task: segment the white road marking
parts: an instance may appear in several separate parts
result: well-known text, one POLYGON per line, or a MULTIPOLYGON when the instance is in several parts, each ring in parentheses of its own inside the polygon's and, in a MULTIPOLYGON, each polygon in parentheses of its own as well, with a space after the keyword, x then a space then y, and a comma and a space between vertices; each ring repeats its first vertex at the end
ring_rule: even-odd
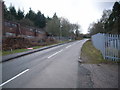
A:
POLYGON ((0 87, 1 87, 11 81, 23 74, 28 71, 30 70, 28 69, 25 70, 12 78, 1 84, 0 83, 0 87))
POLYGON ((63 49, 49 56, 48 58, 50 58, 63 51, 63 49))
POLYGON ((62 52, 64 50, 62 49, 59 51, 57 52, 62 52))
POLYGON ((72 45, 70 45, 65 48, 68 48, 72 45))
POLYGON ((71 44, 73 45, 77 44, 75 43, 71 44))
POLYGON ((57 52, 48 57, 49 58, 50 58, 57 54, 59 52, 57 52))

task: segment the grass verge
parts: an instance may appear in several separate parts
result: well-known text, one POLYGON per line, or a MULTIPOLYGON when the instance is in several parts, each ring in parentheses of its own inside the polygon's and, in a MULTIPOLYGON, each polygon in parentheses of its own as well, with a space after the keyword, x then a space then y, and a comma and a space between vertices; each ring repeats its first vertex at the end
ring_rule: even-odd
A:
MULTIPOLYGON (((30 51, 30 49, 26 49, 28 48, 24 49, 17 49, 10 51, 2 51, 2 56, 8 55, 11 54, 23 52, 28 51, 30 51)), ((35 49, 43 47, 44 46, 37 46, 33 47, 30 48, 34 48, 31 50, 35 49)))
POLYGON ((81 51, 81 58, 83 61, 83 63, 89 63, 93 64, 106 63, 118 63, 114 61, 109 61, 104 59, 100 51, 95 48, 92 44, 91 40, 89 40, 85 43, 84 44, 81 51))
MULTIPOLYGON (((26 49, 28 48, 24 49, 17 49, 10 51, 2 51, 2 56, 8 55, 11 54, 20 53, 21 52, 30 51, 30 49, 26 49)), ((59 41, 59 42, 48 45, 45 45, 48 46, 58 44, 67 42, 69 41, 59 41)), ((40 48, 44 47, 46 46, 44 46, 35 46, 30 48, 34 48, 31 50, 40 48)))

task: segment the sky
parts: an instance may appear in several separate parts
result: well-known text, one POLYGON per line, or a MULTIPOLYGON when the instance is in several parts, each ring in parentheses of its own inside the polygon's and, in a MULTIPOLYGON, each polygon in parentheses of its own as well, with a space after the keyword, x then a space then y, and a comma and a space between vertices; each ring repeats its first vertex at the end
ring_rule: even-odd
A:
POLYGON ((80 32, 86 34, 88 32, 88 28, 90 24, 90 23, 95 22, 99 19, 100 19, 103 11, 104 10, 112 9, 113 6, 115 1, 120 1, 118 0, 4 0, 7 7, 9 7, 11 3, 14 7, 15 6, 16 9, 21 8, 19 9, 24 9, 24 10, 26 14, 29 10, 30 7, 33 11, 37 12, 39 9, 47 18, 47 16, 52 17, 54 13, 56 13, 58 17, 62 17, 66 18, 72 23, 76 23, 80 25, 81 27, 80 32))

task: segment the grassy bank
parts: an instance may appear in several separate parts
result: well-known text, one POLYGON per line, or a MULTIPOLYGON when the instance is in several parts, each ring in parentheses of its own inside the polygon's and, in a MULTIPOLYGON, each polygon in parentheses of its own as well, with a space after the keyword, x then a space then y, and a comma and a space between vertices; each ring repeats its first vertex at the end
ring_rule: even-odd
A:
MULTIPOLYGON (((26 49, 28 48, 24 49, 17 49, 9 51, 2 51, 2 54, 3 56, 6 55, 17 53, 28 51, 29 51, 32 49, 26 49)), ((34 49, 40 48, 44 46, 36 46, 34 47, 30 47, 33 48, 32 51, 34 49)))
MULTIPOLYGON (((8 55, 11 54, 23 52, 28 51, 29 51, 32 49, 28 49, 27 48, 23 49, 17 49, 9 51, 2 51, 2 56, 8 55)), ((48 45, 45 45, 47 46, 54 45, 54 44, 58 44, 67 42, 69 41, 59 41, 59 42, 48 45)), ((36 49, 40 48, 45 47, 45 46, 35 46, 30 48, 34 48, 33 49, 31 50, 36 49)))
POLYGON ((98 50, 93 46, 91 41, 90 40, 86 42, 83 46, 81 52, 81 58, 85 64, 86 63, 96 64, 103 63, 114 63, 116 62, 106 60, 104 59, 100 51, 98 50))

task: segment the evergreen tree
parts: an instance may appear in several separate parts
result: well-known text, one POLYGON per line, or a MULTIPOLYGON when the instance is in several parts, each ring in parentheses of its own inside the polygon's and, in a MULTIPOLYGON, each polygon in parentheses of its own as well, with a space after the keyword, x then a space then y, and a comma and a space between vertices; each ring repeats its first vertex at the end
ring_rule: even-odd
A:
POLYGON ((11 5, 9 8, 9 11, 11 15, 10 18, 11 16, 11 20, 13 20, 17 18, 17 15, 15 7, 11 5))
POLYGON ((9 12, 5 4, 4 5, 4 19, 8 19, 8 14, 9 12))
POLYGON ((35 25, 41 28, 44 28, 46 25, 46 19, 43 13, 42 15, 40 11, 38 11, 35 18, 35 25))
POLYGON ((56 13, 54 13, 53 18, 54 19, 58 19, 58 17, 56 13))
POLYGON ((120 33, 120 3, 116 2, 115 1, 112 11, 108 10, 104 10, 103 14, 101 19, 96 23, 91 24, 89 28, 91 36, 92 35, 98 33, 115 33, 113 34, 118 33, 120 33))
POLYGON ((120 4, 117 2, 116 1, 113 7, 112 12, 108 20, 105 24, 105 28, 107 31, 108 32, 114 32, 115 31, 116 32, 117 30, 119 34, 120 31, 120 4), (119 30, 119 31, 118 31, 118 30, 119 30))
POLYGON ((26 18, 22 19, 18 22, 23 26, 34 26, 34 23, 28 19, 24 19, 26 18))
POLYGON ((41 16, 41 26, 39 27, 44 28, 46 25, 46 19, 43 13, 41 16))
POLYGON ((120 20, 120 4, 117 2, 116 1, 113 7, 113 14, 114 18, 113 19, 117 20, 119 18, 120 20))
POLYGON ((55 36, 59 36, 60 32, 60 21, 56 14, 57 13, 55 13, 52 18, 51 20, 48 20, 46 29, 48 33, 49 33, 55 36))
POLYGON ((17 20, 20 20, 24 18, 24 11, 22 11, 19 9, 18 8, 17 16, 17 20))
POLYGON ((26 14, 25 18, 26 18, 34 22, 35 21, 36 13, 30 8, 29 12, 26 14))
POLYGON ((53 19, 51 18, 48 16, 47 15, 46 22, 47 22, 51 20, 53 19))

